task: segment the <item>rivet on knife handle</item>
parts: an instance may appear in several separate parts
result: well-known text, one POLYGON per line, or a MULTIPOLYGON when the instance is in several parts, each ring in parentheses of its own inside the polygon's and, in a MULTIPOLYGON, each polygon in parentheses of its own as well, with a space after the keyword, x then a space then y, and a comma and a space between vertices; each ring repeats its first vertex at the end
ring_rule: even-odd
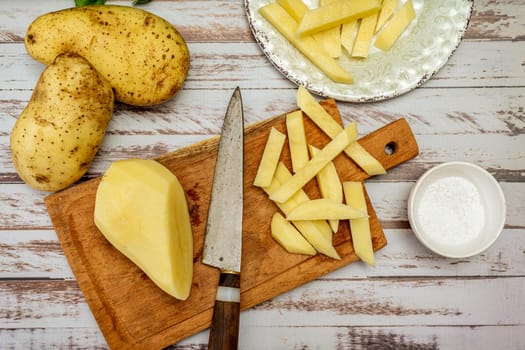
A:
POLYGON ((213 315, 212 325, 210 329, 208 349, 212 349, 216 350, 221 349, 237 349, 238 345, 239 316, 240 312, 240 275, 232 271, 221 271, 218 290, 217 291, 213 315))

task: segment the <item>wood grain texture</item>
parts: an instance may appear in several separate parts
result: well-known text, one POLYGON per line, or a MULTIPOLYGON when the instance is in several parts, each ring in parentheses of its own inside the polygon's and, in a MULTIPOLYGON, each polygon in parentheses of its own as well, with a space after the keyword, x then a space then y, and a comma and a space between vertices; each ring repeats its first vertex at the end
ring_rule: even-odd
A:
MULTIPOLYGON (((344 350, 373 339, 374 334, 395 340, 392 344, 402 344, 400 338, 425 343, 438 338, 436 348, 453 346, 465 340, 477 345, 476 336, 487 340, 489 345, 495 343, 515 345, 509 349, 519 349, 522 342, 518 332, 523 331, 523 313, 508 313, 506 307, 524 308, 521 292, 525 282, 525 278, 479 278, 459 280, 453 277, 448 279, 381 279, 342 281, 330 281, 320 280, 303 286, 241 314, 240 348, 266 349, 273 344, 277 348, 292 348, 301 344, 311 346, 315 344, 340 344, 344 350), (488 298, 493 301, 496 308, 480 310, 479 306, 488 298), (505 295, 505 298, 491 299, 495 295, 505 295), (502 319, 506 324, 495 324, 502 319), (468 323, 471 327, 461 327, 468 323), (340 334, 341 338, 333 335, 340 334)), ((82 294, 74 281, 56 283, 55 287, 46 281, 25 282, 25 292, 17 291, 13 283, 0 283, 0 297, 10 302, 2 316, 8 314, 10 320, 0 334, 11 334, 30 335, 29 329, 34 328, 36 343, 47 340, 46 344, 62 344, 66 341, 53 330, 65 329, 64 338, 75 332, 90 336, 84 342, 80 341, 77 345, 102 343, 100 334, 89 327, 93 322, 91 313, 84 304, 75 301, 82 298, 82 294), (23 299, 24 304, 17 304, 14 300, 16 295, 23 299), (55 322, 52 328, 45 327, 50 321, 55 322)), ((189 348, 207 343, 207 332, 203 332, 178 343, 175 348, 189 348)))
MULTIPOLYGON (((376 253, 377 266, 372 270, 365 264, 359 263, 353 264, 351 269, 342 268, 319 278, 332 280, 343 279, 364 279, 368 277, 384 277, 388 276, 405 277, 415 277, 419 276, 434 277, 447 277, 460 276, 465 277, 488 276, 519 276, 525 263, 525 255, 521 253, 525 250, 525 229, 510 228, 504 229, 500 239, 488 250, 482 254, 468 259, 442 259, 419 244, 416 238, 409 228, 388 228, 398 222, 383 222, 385 235, 389 241, 388 245, 376 253)), ((57 237, 53 230, 21 230, 2 231, 0 238, 0 250, 2 254, 2 263, 0 267, 0 276, 5 279, 17 280, 46 279, 73 280, 74 276, 67 262, 57 237)), ((377 210, 378 216, 382 214, 377 210)))
MULTIPOLYGON (((245 328, 240 340, 239 348, 256 350, 279 349, 325 349, 352 349, 361 350, 394 348, 399 349, 420 349, 425 350, 452 349, 461 344, 468 348, 479 349, 490 348, 519 349, 522 344, 519 340, 525 330, 525 326, 513 325, 459 327, 455 326, 423 326, 415 325, 410 327, 396 326, 342 326, 338 327, 318 326, 292 326, 277 326, 273 327, 251 326, 245 328)), ((96 327, 90 328, 30 328, 0 329, 0 335, 6 348, 46 348, 90 350, 95 349, 107 349, 106 343, 96 327)), ((170 350, 186 350, 205 349, 207 344, 207 332, 203 332, 165 349, 170 350)))
MULTIPOLYGON (((362 104, 338 103, 344 123, 357 120, 360 135, 365 135, 394 120, 406 118, 420 146, 419 157, 390 171, 387 176, 368 179, 368 193, 389 243, 376 253, 377 267, 373 269, 359 262, 348 265, 263 304, 264 308, 247 310, 241 314, 240 349, 381 349, 390 347, 404 349, 456 349, 460 348, 525 349, 525 323, 522 318, 525 268, 525 71, 522 66, 525 61, 525 7, 520 0, 475 0, 471 20, 463 41, 446 65, 429 81, 418 89, 399 97, 378 103, 362 104), (413 235, 406 218, 406 198, 416 179, 427 169, 447 160, 468 160, 483 166, 499 180, 507 199, 508 213, 506 227, 496 243, 480 255, 467 259, 444 259, 425 249, 413 235), (348 294, 359 303, 346 315, 338 313, 337 304, 348 310, 352 307, 344 298, 348 294), (442 309, 453 310, 444 317, 442 309)), ((107 344, 79 288, 58 241, 44 204, 45 193, 34 191, 25 186, 14 172, 8 147, 10 131, 29 98, 43 66, 30 58, 23 47, 23 37, 30 22, 40 14, 72 6, 73 0, 40 1, 0 1, 0 310, 0 349, 108 349, 107 344)), ((225 108, 233 87, 239 85, 243 90, 247 125, 295 108, 296 87, 275 70, 254 42, 242 9, 242 1, 218 0, 155 0, 144 7, 174 22, 188 42, 192 53, 191 73, 183 90, 171 102, 152 108, 134 108, 118 105, 104 144, 84 182, 101 175, 113 160, 134 157, 153 158, 207 139, 219 133, 225 108)), ((203 331, 174 345, 169 349, 202 349, 206 347, 209 332, 203 331)), ((112 3, 129 4, 127 0, 112 0, 112 3)))
MULTIPOLYGON (((189 74, 183 88, 188 90, 201 89, 224 89, 227 82, 229 87, 239 85, 243 88, 260 89, 261 85, 259 77, 265 76, 265 88, 292 89, 296 86, 284 78, 269 62, 256 44, 251 42, 245 43, 215 42, 217 43, 188 43, 192 62, 189 74)), ((510 86, 521 86, 525 74, 521 68, 521 61, 513 59, 520 56, 525 47, 525 41, 505 41, 500 43, 490 42, 474 42, 464 41, 452 56, 446 65, 430 80, 425 83, 421 88, 440 87, 448 87, 483 86, 487 87, 510 86)), ((0 68, 5 69, 5 73, 0 77, 0 81, 9 82, 10 90, 17 89, 32 90, 44 66, 28 56, 23 45, 17 44, 5 44, 0 46, 0 68), (15 76, 20 70, 25 72, 23 79, 15 76)))

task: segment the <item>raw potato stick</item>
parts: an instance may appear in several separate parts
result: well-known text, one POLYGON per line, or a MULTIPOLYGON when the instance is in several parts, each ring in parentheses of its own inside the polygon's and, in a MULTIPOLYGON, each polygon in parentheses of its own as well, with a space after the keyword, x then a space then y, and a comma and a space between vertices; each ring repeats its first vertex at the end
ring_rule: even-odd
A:
POLYGON ((269 22, 295 47, 304 55, 328 77, 335 82, 339 83, 350 84, 353 82, 351 74, 341 67, 337 61, 324 52, 324 51, 318 44, 313 37, 299 37, 297 34, 297 23, 278 3, 272 3, 260 8, 259 11, 264 18, 269 22))
POLYGON ((297 22, 298 22, 302 19, 303 15, 309 10, 302 0, 277 0, 277 3, 297 22))
MULTIPOLYGON (((332 258, 339 260, 340 258, 332 243, 332 232, 327 222, 322 220, 306 220, 302 221, 291 221, 294 225, 314 248, 320 253, 332 258)), ((285 215, 288 215, 298 204, 310 200, 303 190, 300 190, 287 201, 282 203, 275 203, 285 215)), ((268 194, 271 194, 276 188, 280 187, 283 182, 292 177, 285 165, 279 162, 276 172, 276 174, 270 186, 262 189, 268 194)))
MULTIPOLYGON (((331 199, 342 204, 343 200, 343 196, 342 185, 338 174, 335 166, 333 162, 329 162, 324 168, 320 170, 318 174, 316 175, 317 181, 322 197, 325 198, 331 199)), ((338 219, 328 220, 333 232, 334 233, 338 232, 339 221, 338 219)), ((309 150, 313 158, 320 150, 309 144, 309 150)))
POLYGON ((296 97, 297 101, 297 106, 328 136, 333 139, 343 129, 317 101, 304 86, 299 86, 296 97))
POLYGON ((343 24, 341 30, 341 45, 345 48, 349 55, 353 54, 352 53, 355 40, 358 27, 358 22, 357 20, 353 20, 351 21, 343 24))
POLYGON ((275 213, 272 218, 271 223, 271 235, 284 249, 290 253, 309 255, 315 255, 317 252, 313 247, 292 224, 279 213, 275 213))
MULTIPOLYGON (((277 3, 282 6, 285 11, 297 22, 300 22, 305 13, 309 11, 309 8, 304 4, 302 0, 277 0, 277 3)), ((326 31, 325 31, 312 35, 312 37, 316 42, 320 49, 324 50, 327 55, 336 58, 338 58, 336 45, 333 43, 326 43, 331 40, 325 37, 326 31), (333 48, 334 52, 332 54, 330 53, 333 48), (330 47, 325 47, 326 44, 330 47)))
POLYGON ((380 4, 379 0, 354 0, 350 1, 346 0, 338 0, 328 4, 309 11, 302 18, 297 29, 297 34, 304 37, 305 36, 314 34, 350 21, 354 19, 361 18, 380 10, 380 4))
POLYGON ((379 161, 375 158, 363 147, 357 142, 352 142, 349 146, 345 148, 344 152, 369 175, 377 175, 386 174, 386 171, 379 161))
POLYGON ((408 26, 415 17, 415 14, 413 6, 412 0, 408 0, 401 8, 392 18, 389 22, 384 25, 384 27, 376 38, 375 44, 374 45, 378 48, 385 51, 389 50, 403 32, 408 26))
POLYGON ((368 57, 369 48, 370 48, 376 26, 378 15, 378 13, 374 13, 362 18, 360 24, 357 34, 352 52, 352 57, 364 58, 368 57))
MULTIPOLYGON (((375 261, 368 216, 360 218, 350 219, 350 225, 352 238, 355 254, 362 260, 371 266, 375 266, 375 261)), ((362 210, 367 211, 366 201, 362 183, 357 181, 351 181, 343 183, 345 197, 347 204, 362 210)))
POLYGON ((289 180, 284 183, 274 192, 270 195, 270 199, 276 202, 284 202, 290 198, 295 193, 299 190, 309 181, 315 177, 318 172, 338 155, 339 155, 348 144, 354 141, 356 136, 351 127, 348 127, 342 131, 333 139, 297 173, 292 176, 289 180))
POLYGON ((386 22, 392 15, 397 6, 398 6, 399 0, 383 0, 379 16, 377 22, 375 30, 376 34, 383 26, 386 22))
MULTIPOLYGON (((316 39, 327 53, 329 55, 334 58, 339 58, 341 54, 341 24, 334 27, 323 31, 319 33, 315 34, 316 39)), ((334 2, 334 0, 320 0, 320 5, 323 6, 330 3, 334 2)))
POLYGON ((361 218, 367 216, 367 212, 353 207, 349 205, 338 202, 331 199, 322 198, 320 199, 314 199, 304 202, 299 205, 287 215, 287 220, 340 220, 361 218))
POLYGON ((292 166, 293 171, 296 172, 300 169, 307 163, 309 159, 303 120, 303 112, 299 110, 286 115, 286 123, 292 166))
MULTIPOLYGON (((302 233, 304 228, 304 230, 312 230, 316 232, 326 240, 331 242, 332 238, 332 232, 327 222, 323 220, 312 220, 310 221, 302 221, 294 222, 294 224, 302 233)), ((275 175, 270 186, 263 188, 264 191, 269 195, 278 188, 286 181, 292 177, 292 175, 283 163, 279 162, 275 175)), ((282 203, 275 203, 284 214, 287 215, 296 207, 300 204, 310 199, 306 193, 301 189, 294 194, 290 199, 282 203)))
POLYGON ((272 127, 264 149, 262 157, 254 181, 254 186, 263 187, 269 186, 274 175, 286 137, 286 136, 273 127, 272 127))
MULTIPOLYGON (((326 134, 333 139, 343 128, 337 123, 305 88, 301 86, 298 90, 297 95, 297 103, 299 108, 326 134)), ((357 142, 354 142, 344 149, 344 152, 362 168, 367 174, 372 175, 385 174, 386 171, 379 161, 376 159, 369 153, 357 142)), ((357 128, 354 122, 347 127, 355 128, 354 132, 357 139, 357 128)))

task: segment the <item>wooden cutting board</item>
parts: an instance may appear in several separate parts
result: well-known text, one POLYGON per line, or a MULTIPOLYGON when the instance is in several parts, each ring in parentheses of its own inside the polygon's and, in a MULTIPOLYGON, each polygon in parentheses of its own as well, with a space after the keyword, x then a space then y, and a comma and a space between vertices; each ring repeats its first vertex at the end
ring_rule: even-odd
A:
MULTIPOLYGON (((107 342, 112 349, 161 349, 210 326, 219 270, 200 263, 205 226, 218 143, 218 136, 197 144, 161 156, 156 159, 174 172, 186 191, 194 235, 194 275, 190 298, 185 301, 176 300, 156 287, 140 269, 107 242, 94 224, 93 217, 96 191, 100 178, 94 179, 46 197, 45 202, 63 249, 82 291, 107 342)), ((285 133, 285 114, 247 127, 245 131, 245 151, 243 241, 241 284, 241 309, 244 310, 357 260, 353 250, 348 222, 341 222, 339 231, 334 236, 334 244, 342 259, 334 260, 322 255, 311 257, 288 254, 270 237, 270 221, 277 208, 262 190, 252 185, 267 137, 272 126, 285 133)), ((358 140, 387 170, 418 155, 418 145, 405 119, 400 119, 358 140), (385 152, 385 145, 395 146, 395 151, 392 155, 385 152)), ((342 153, 334 161, 342 180, 365 180, 368 176, 342 153)), ((375 212, 367 196, 374 251, 386 246, 386 238, 375 212)), ((329 140, 308 118, 304 118, 308 142, 322 148, 329 140)), ((326 110, 342 125, 341 118, 333 99, 321 102, 326 110)), ((305 188, 311 199, 320 196, 316 184, 314 179, 305 188)), ((281 160, 290 168, 289 150, 286 144, 281 160)))

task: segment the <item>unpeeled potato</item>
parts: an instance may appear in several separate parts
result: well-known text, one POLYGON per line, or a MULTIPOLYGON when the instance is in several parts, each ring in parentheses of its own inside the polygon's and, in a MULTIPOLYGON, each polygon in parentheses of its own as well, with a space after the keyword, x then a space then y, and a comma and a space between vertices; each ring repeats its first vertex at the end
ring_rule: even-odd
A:
POLYGON ((45 64, 50 64, 60 53, 71 52, 79 54, 90 62, 115 89, 115 100, 131 105, 142 106, 158 104, 166 101, 176 94, 182 86, 188 73, 190 62, 189 50, 183 38, 172 24, 156 15, 134 7, 111 5, 100 5, 71 8, 42 15, 33 21, 26 32, 25 45, 28 52, 35 59, 45 64))
POLYGON ((52 192, 65 188, 81 178, 90 166, 95 155, 101 144, 108 124, 112 117, 114 98, 111 86, 85 59, 75 54, 61 54, 42 72, 28 104, 19 117, 11 132, 10 145, 14 167, 19 175, 27 184, 36 189, 52 192))

